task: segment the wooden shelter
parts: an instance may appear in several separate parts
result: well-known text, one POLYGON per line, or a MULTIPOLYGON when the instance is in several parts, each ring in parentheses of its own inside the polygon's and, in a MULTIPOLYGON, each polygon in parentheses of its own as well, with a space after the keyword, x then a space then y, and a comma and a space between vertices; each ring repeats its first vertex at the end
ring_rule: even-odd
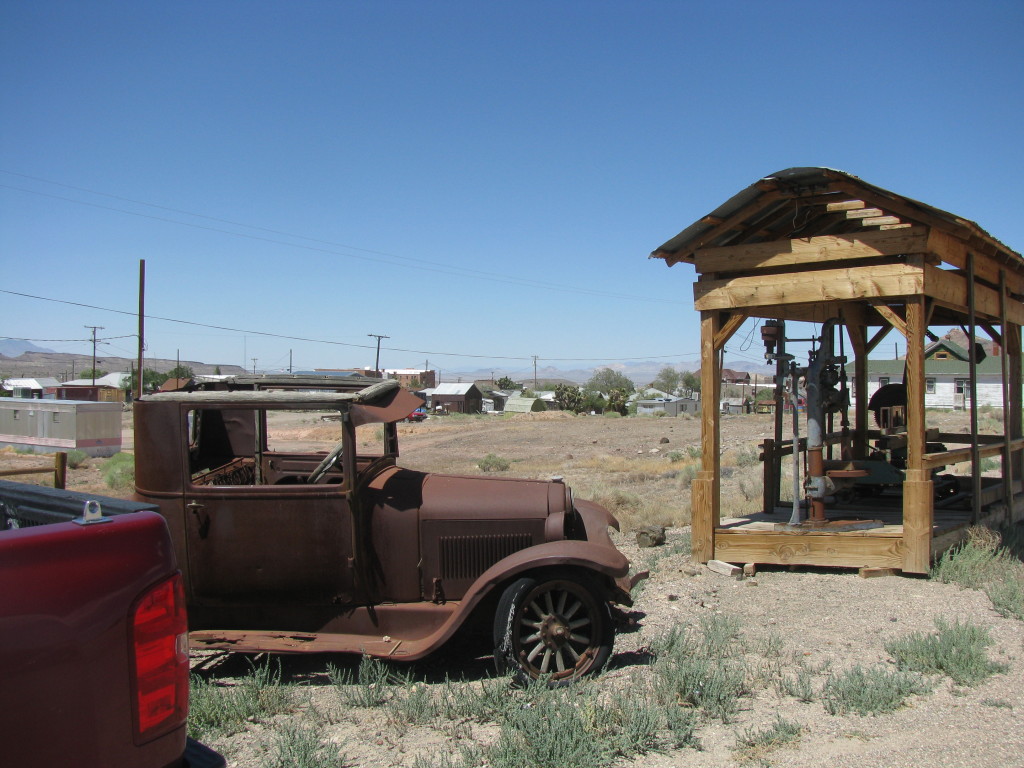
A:
MULTIPOLYGON (((813 167, 788 169, 756 182, 655 250, 651 257, 695 264, 694 298, 701 318, 702 468, 692 486, 692 531, 694 560, 891 568, 913 573, 926 573, 934 556, 963 538, 969 525, 1014 522, 1024 518, 1021 331, 1024 320, 1024 259, 970 221, 872 185, 841 171, 813 167), (858 394, 851 423, 847 405, 831 416, 823 438, 826 452, 840 451, 839 461, 825 461, 829 484, 864 474, 879 446, 901 444, 899 482, 852 501, 828 501, 824 518, 811 525, 780 523, 780 480, 782 456, 792 455, 794 440, 783 432, 783 408, 775 407, 775 437, 764 442, 765 495, 762 513, 723 520, 720 513, 720 424, 721 350, 744 321, 752 317, 778 322, 799 321, 826 324, 839 330, 840 348, 853 358, 853 391, 858 394), (1002 347, 1001 374, 1004 404, 1001 435, 978 435, 975 354, 970 367, 971 434, 941 434, 925 424, 924 348, 932 327, 963 327, 971 339, 981 330, 1002 347), (900 435, 868 421, 867 362, 869 354, 893 328, 906 338, 904 428, 900 435), (971 476, 937 501, 940 468, 970 461, 971 476), (983 476, 980 463, 987 457, 1001 457, 1001 477, 983 476)), ((787 373, 782 359, 777 372, 787 373)))

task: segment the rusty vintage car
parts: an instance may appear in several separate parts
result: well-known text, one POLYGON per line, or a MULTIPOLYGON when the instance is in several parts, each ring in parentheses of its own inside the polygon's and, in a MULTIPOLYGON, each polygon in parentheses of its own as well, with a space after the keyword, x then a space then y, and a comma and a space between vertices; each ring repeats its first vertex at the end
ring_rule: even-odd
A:
POLYGON ((565 680, 600 669, 610 657, 614 634, 613 605, 631 605, 627 558, 613 545, 607 529, 618 522, 601 506, 574 498, 564 482, 434 474, 398 467, 397 424, 422 402, 392 381, 355 378, 342 385, 291 375, 277 378, 239 377, 227 389, 148 395, 134 402, 137 499, 157 504, 168 524, 186 580, 191 644, 199 647, 254 652, 351 652, 398 660, 417 660, 438 649, 460 630, 483 629, 492 637, 497 668, 517 675, 565 680), (334 424, 341 437, 330 452, 313 452, 273 439, 273 424, 295 410, 320 424, 334 424))

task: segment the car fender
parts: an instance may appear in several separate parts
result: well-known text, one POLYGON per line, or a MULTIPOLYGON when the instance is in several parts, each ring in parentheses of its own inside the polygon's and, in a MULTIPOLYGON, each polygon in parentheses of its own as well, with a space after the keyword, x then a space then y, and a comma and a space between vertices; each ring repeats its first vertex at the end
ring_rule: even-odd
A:
POLYGON ((631 606, 629 594, 630 582, 627 576, 630 562, 618 550, 590 542, 570 540, 544 543, 521 550, 497 562, 480 575, 460 601, 450 618, 430 636, 402 657, 408 660, 419 658, 436 649, 449 640, 478 606, 497 587, 522 574, 544 569, 575 568, 599 574, 613 583, 614 587, 608 590, 607 599, 631 606))

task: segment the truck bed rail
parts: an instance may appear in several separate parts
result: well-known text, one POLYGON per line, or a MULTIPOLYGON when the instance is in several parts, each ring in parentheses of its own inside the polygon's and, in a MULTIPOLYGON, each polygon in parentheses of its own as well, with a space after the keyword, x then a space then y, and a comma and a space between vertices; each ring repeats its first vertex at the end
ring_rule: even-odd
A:
POLYGON ((104 515, 108 516, 132 513, 143 510, 159 511, 156 505, 133 501, 9 481, 0 480, 0 530, 67 522, 81 516, 87 502, 98 502, 104 515))

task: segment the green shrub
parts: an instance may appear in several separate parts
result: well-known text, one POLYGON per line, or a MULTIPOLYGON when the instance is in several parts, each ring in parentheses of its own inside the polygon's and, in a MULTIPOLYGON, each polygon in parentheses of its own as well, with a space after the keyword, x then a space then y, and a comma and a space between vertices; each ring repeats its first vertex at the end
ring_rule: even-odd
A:
POLYGON ((106 461, 102 470, 102 475, 107 486, 116 490, 127 490, 134 486, 135 467, 133 454, 119 452, 106 461))
POLYGON ((345 759, 339 755, 336 747, 329 743, 325 743, 322 729, 315 726, 299 724, 289 720, 276 729, 268 752, 263 761, 264 768, 342 768, 346 763, 345 759))
POLYGON ((485 457, 478 461, 478 465, 479 469, 485 472, 502 472, 508 470, 510 466, 510 461, 492 453, 488 453, 485 457))
POLYGON ((89 455, 82 450, 74 449, 67 452, 67 466, 74 469, 80 468, 88 461, 89 455))
POLYGON ((752 727, 737 735, 737 753, 743 761, 757 760, 764 761, 765 757, 773 751, 787 745, 795 743, 800 739, 803 729, 799 723, 785 720, 777 714, 775 720, 769 727, 758 730, 752 727))
POLYGON ((759 456, 757 449, 750 447, 744 447, 736 452, 735 459, 735 465, 738 467, 744 467, 755 466, 760 463, 759 456))
POLYGON ((937 674, 946 675, 958 685, 976 685, 995 673, 1006 671, 1006 666, 990 661, 985 650, 993 643, 987 629, 972 624, 956 622, 949 624, 941 619, 936 619, 937 632, 928 634, 916 633, 887 643, 885 649, 892 655, 900 669, 927 674, 937 674))
POLYGON ((930 577, 946 583, 955 583, 967 588, 984 590, 998 612, 1004 616, 1024 620, 1024 563, 1020 562, 1024 554, 1024 537, 1019 528, 1011 528, 1001 533, 979 526, 969 529, 967 541, 959 546, 944 552, 930 572, 930 577))
POLYGON ((388 684, 391 680, 391 674, 386 665, 378 659, 364 655, 361 659, 357 672, 353 675, 351 670, 340 669, 331 664, 328 665, 328 677, 335 687, 342 702, 351 706, 363 708, 374 708, 385 704, 392 696, 392 690, 388 684))
POLYGON ((690 488, 699 471, 701 471, 701 462, 697 461, 696 463, 689 463, 683 466, 679 473, 680 483, 683 488, 690 488))
POLYGON ((821 695, 826 712, 833 715, 851 713, 862 715, 875 715, 893 711, 903 707, 908 696, 930 692, 931 685, 920 676, 876 666, 865 669, 858 665, 844 673, 828 678, 821 695))
POLYGON ((293 704, 293 687, 282 683, 279 661, 273 668, 269 662, 259 666, 251 664, 250 673, 235 686, 227 686, 195 675, 191 676, 188 730, 190 737, 201 739, 209 735, 229 735, 243 730, 247 721, 269 717, 289 710, 293 704))
POLYGON ((663 705, 680 704, 696 707, 708 715, 728 722, 738 709, 738 699, 749 692, 746 680, 746 669, 740 664, 730 660, 739 625, 736 620, 715 615, 702 621, 702 632, 698 634, 685 628, 675 628, 652 644, 651 649, 657 660, 652 668, 652 688, 656 700, 663 705))

